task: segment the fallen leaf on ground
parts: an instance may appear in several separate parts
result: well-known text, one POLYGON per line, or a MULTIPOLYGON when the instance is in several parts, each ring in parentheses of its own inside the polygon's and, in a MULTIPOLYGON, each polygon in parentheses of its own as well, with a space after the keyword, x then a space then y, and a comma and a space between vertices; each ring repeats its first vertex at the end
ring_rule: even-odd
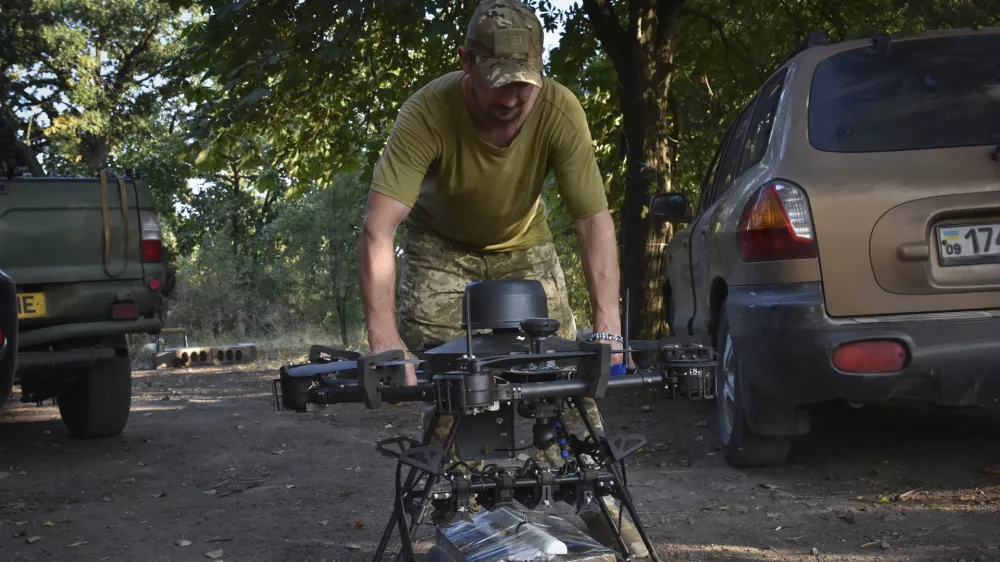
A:
POLYGON ((36 542, 42 538, 41 536, 34 536, 27 538, 27 544, 32 544, 36 542))
POLYGON ((346 547, 350 550, 360 550, 361 548, 360 546, 355 544, 351 544, 346 547))
POLYGON ((223 554, 223 549, 219 549, 217 550, 208 552, 204 555, 209 558, 214 559, 220 558, 223 554))
POLYGON ((318 521, 319 524, 325 526, 329 524, 329 522, 328 520, 318 521))
POLYGON ((206 495, 214 495, 218 492, 216 491, 218 490, 212 489, 202 492, 202 493, 206 495))
POLYGON ((51 521, 45 521, 43 524, 43 526, 50 527, 55 526, 55 523, 51 521))
POLYGON ((356 519, 353 523, 353 527, 360 530, 365 528, 365 524, 361 521, 356 519))
POLYGON ((17 526, 21 526, 24 525, 28 523, 28 521, 17 521, 19 522, 15 522, 16 527, 17 526))
POLYGON ((166 494, 163 492, 151 496, 154 498, 160 498, 165 497, 166 494))
POLYGON ((708 422, 704 420, 700 420, 695 423, 695 427, 706 427, 708 426, 708 422))
POLYGON ((90 543, 87 541, 80 541, 78 542, 72 543, 68 545, 67 544, 67 548, 72 548, 82 546, 90 543))
POLYGON ((647 412, 653 411, 652 410, 651 406, 647 405, 643 405, 641 408, 642 411, 647 412))
POLYGON ((179 540, 175 541, 175 545, 179 547, 186 547, 192 544, 191 540, 181 539, 183 540, 179 540))

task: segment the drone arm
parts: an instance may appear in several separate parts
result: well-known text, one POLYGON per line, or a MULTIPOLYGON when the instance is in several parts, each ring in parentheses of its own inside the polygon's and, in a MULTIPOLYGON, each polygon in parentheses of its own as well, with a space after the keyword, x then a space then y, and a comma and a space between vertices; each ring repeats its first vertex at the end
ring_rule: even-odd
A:
MULTIPOLYGON (((553 381, 525 385, 520 388, 520 398, 527 399, 549 397, 565 397, 585 395, 591 384, 589 380, 575 380, 553 381)), ((628 388, 632 389, 649 388, 655 389, 664 387, 664 375, 659 371, 644 371, 609 378, 607 390, 628 388)))

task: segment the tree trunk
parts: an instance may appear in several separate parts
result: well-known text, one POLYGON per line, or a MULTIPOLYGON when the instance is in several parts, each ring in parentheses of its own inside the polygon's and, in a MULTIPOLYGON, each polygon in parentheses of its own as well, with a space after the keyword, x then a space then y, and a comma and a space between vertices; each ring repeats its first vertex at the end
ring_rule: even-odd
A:
POLYGON ((673 39, 679 12, 684 0, 628 0, 628 24, 624 28, 612 0, 583 0, 583 7, 602 47, 612 62, 619 80, 619 95, 625 133, 627 167, 626 192, 619 218, 619 239, 622 297, 628 290, 629 304, 629 338, 654 339, 666 335, 663 295, 662 255, 670 233, 668 225, 653 220, 647 213, 649 201, 657 193, 669 191, 671 174, 668 135, 670 128, 668 95, 673 64, 673 39))
POLYGON ((239 258, 241 231, 239 219, 240 215, 239 208, 240 182, 241 178, 239 169, 235 164, 231 164, 231 184, 230 203, 229 203, 231 215, 231 237, 232 253, 234 258, 239 258))
POLYGON ((110 149, 110 142, 108 136, 88 134, 81 134, 81 159, 88 168, 88 172, 95 176, 100 175, 100 170, 106 168, 110 149))
POLYGON ((347 310, 347 300, 346 296, 338 295, 336 298, 336 305, 341 334, 342 344, 345 348, 348 346, 348 333, 347 310))

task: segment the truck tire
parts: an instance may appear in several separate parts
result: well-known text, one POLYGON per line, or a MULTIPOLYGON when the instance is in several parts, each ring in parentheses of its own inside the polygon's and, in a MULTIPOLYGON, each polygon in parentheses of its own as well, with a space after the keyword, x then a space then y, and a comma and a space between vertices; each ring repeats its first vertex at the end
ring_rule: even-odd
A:
POLYGON ((78 378, 59 393, 57 400, 62 421, 72 436, 84 439, 115 436, 121 433, 127 422, 131 404, 131 365, 128 357, 116 357, 112 359, 101 361, 89 367, 82 368, 78 378))
POLYGON ((725 457, 730 466, 741 468, 780 465, 786 462, 789 453, 792 438, 788 436, 773 436, 759 435, 752 430, 748 423, 745 411, 743 383, 740 371, 740 362, 735 352, 729 332, 729 320, 723 303, 718 328, 718 361, 716 371, 716 389, 719 436, 725 457))
POLYGON ((8 342, 8 348, 6 353, 0 360, 0 412, 4 411, 12 393, 16 367, 16 360, 17 352, 15 339, 12 343, 8 342))

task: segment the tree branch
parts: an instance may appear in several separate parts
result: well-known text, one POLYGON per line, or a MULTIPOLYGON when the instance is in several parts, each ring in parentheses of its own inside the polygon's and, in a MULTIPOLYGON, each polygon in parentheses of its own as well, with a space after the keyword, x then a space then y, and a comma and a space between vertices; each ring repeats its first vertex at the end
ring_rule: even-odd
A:
POLYGON ((117 97, 125 83, 125 79, 130 76, 135 65, 135 58, 147 49, 150 42, 158 31, 161 21, 158 17, 150 27, 147 33, 133 49, 125 55, 113 81, 112 88, 113 97, 117 97))
POLYGON ((657 17, 658 23, 656 31, 656 37, 655 46, 658 51, 668 47, 671 39, 673 37, 675 25, 684 4, 685 0, 661 0, 657 5, 657 17))
POLYGON ((582 0, 582 5, 597 36, 620 76, 628 65, 627 49, 628 38, 616 14, 611 0, 582 0))
POLYGON ((627 36, 630 41, 639 41, 641 33, 639 29, 639 20, 642 13, 648 13, 650 0, 628 0, 629 4, 629 16, 627 36))
POLYGON ((716 29, 727 53, 732 52, 742 61, 751 67, 756 72, 761 72, 758 66, 746 53, 748 50, 738 38, 736 41, 743 49, 744 53, 739 52, 731 48, 727 34, 726 35, 724 24, 718 19, 709 13, 693 8, 685 7, 681 9, 681 13, 689 15, 703 19, 716 29))

